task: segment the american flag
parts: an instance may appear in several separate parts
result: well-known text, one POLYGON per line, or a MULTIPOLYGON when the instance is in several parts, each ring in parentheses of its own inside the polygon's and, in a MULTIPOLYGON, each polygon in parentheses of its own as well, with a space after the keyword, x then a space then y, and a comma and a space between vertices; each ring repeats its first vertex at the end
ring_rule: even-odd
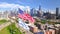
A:
POLYGON ((23 12, 20 8, 18 9, 19 11, 18 17, 23 19, 26 20, 27 18, 25 15, 24 10, 23 12))
POLYGON ((36 21, 32 18, 34 17, 31 17, 31 16, 20 9, 18 9, 19 11, 18 17, 23 19, 26 20, 27 20, 34 23, 36 21))

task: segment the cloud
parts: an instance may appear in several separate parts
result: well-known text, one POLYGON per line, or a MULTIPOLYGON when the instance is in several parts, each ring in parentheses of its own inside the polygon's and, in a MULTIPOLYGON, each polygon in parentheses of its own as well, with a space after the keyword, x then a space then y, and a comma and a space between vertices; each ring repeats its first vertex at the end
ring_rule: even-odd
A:
POLYGON ((21 10, 28 8, 26 7, 31 8, 28 6, 23 6, 18 4, 14 4, 4 3, 0 3, 0 8, 12 8, 10 9, 14 8, 18 8, 23 9, 21 10))

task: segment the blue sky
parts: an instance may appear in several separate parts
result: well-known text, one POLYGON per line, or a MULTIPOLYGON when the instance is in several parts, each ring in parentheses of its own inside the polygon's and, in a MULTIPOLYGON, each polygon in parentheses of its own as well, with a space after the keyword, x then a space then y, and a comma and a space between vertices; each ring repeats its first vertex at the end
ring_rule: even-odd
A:
MULTIPOLYGON (((23 8, 29 7, 29 8, 38 8, 39 5, 41 5, 42 8, 44 8, 44 9, 51 9, 51 10, 54 10, 56 7, 60 7, 60 0, 0 0, 0 4, 2 6, 3 4, 7 4, 8 6, 7 6, 8 7, 9 5, 12 5, 12 7, 14 7, 14 5, 17 5, 21 7, 22 6, 23 8), (13 5, 12 4, 13 4, 13 5)), ((6 9, 6 6, 4 5, 6 9)), ((11 6, 9 7, 9 10, 11 6)), ((0 9, 3 7, 0 7, 0 9)), ((4 7, 3 8, 4 8, 4 7)))

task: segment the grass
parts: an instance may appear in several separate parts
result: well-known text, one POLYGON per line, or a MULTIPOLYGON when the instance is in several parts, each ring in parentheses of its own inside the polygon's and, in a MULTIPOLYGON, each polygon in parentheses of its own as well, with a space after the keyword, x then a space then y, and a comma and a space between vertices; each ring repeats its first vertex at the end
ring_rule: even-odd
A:
POLYGON ((20 29, 16 28, 15 24, 14 23, 12 24, 0 31, 0 34, 22 34, 22 32, 18 30, 20 29))
POLYGON ((45 20, 41 20, 41 23, 44 24, 48 21, 45 20))
POLYGON ((3 19, 1 21, 0 19, 0 24, 7 22, 7 20, 3 19))
POLYGON ((15 34, 22 34, 22 32, 17 28, 16 28, 15 24, 11 24, 13 25, 8 26, 9 32, 12 34, 12 33, 15 34))
POLYGON ((0 31, 0 34, 10 34, 9 30, 6 28, 8 27, 5 28, 0 31))

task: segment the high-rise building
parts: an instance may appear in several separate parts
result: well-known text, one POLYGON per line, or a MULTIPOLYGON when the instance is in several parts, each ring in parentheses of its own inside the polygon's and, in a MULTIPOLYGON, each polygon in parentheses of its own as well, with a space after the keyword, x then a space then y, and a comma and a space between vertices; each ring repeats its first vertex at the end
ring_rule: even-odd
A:
POLYGON ((37 13, 37 17, 41 17, 41 14, 38 10, 37 13))
POLYGON ((60 8, 57 7, 56 10, 56 19, 60 19, 60 8))
POLYGON ((56 8, 56 16, 60 15, 59 14, 59 8, 56 8))
POLYGON ((8 11, 4 11, 2 12, 1 10, 0 15, 0 19, 8 19, 8 15, 9 15, 8 11))
POLYGON ((39 5, 39 12, 41 9, 41 5, 39 5))
POLYGON ((34 13, 34 9, 33 7, 30 11, 30 15, 33 16, 35 15, 33 15, 34 13))
POLYGON ((59 19, 59 16, 58 18, 59 14, 59 8, 56 8, 56 19, 59 19))
POLYGON ((38 17, 42 17, 43 16, 43 12, 41 8, 41 5, 39 5, 39 10, 38 8, 37 15, 38 17))
POLYGON ((25 12, 26 13, 30 14, 30 9, 26 9, 25 12))
POLYGON ((33 16, 37 16, 37 10, 33 8, 32 10, 31 8, 30 15, 33 16))
POLYGON ((25 7, 27 8, 23 11, 26 13, 30 14, 30 7, 25 7))

